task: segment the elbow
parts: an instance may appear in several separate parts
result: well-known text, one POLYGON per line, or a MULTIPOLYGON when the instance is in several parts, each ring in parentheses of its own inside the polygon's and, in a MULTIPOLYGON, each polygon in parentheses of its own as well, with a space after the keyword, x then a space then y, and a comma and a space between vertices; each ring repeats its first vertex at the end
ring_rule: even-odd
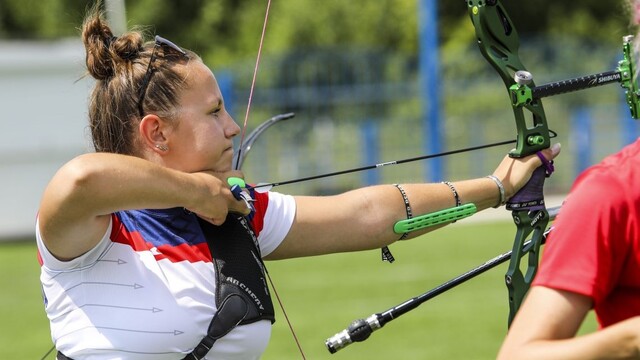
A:
POLYGON ((72 208, 78 205, 78 202, 85 201, 92 198, 96 193, 95 189, 100 186, 99 181, 101 171, 99 161, 91 156, 96 154, 87 154, 76 157, 67 163, 56 173, 45 191, 45 198, 42 200, 52 200, 61 207, 67 207, 72 208))
POLYGON ((525 349, 515 347, 507 347, 503 346, 500 350, 495 360, 513 360, 524 359, 529 358, 526 353, 525 349))
POLYGON ((354 214, 358 214, 356 218, 352 220, 351 227, 358 229, 358 235, 362 237, 364 241, 370 243, 369 249, 374 249, 394 242, 402 235, 393 233, 393 227, 395 220, 396 213, 387 207, 383 207, 377 206, 376 201, 368 197, 363 197, 362 202, 357 210, 353 211, 354 214))
POLYGON ((69 195, 74 194, 83 195, 91 192, 92 186, 100 176, 99 162, 90 155, 94 154, 86 154, 84 155, 80 155, 64 165, 56 176, 63 183, 60 185, 67 187, 66 191, 69 195))
POLYGON ((515 357, 507 351, 506 351, 503 349, 501 349, 498 354, 496 358, 496 360, 507 360, 507 359, 511 360, 515 359, 515 357))
POLYGON ((96 162, 86 155, 80 155, 62 166, 53 177, 45 189, 41 201, 38 216, 42 233, 48 240, 58 238, 63 229, 76 220, 91 215, 91 207, 86 205, 96 200, 92 193, 92 189, 96 187, 94 179, 98 177, 96 166, 91 164, 96 162))

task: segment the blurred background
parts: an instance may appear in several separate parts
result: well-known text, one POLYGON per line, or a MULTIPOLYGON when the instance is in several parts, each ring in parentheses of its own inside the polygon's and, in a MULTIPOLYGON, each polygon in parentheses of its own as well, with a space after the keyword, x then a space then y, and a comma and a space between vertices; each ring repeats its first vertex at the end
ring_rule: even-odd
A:
MULTIPOLYGON (((295 112, 295 117, 268 129, 253 146, 242 169, 250 182, 276 182, 515 138, 515 124, 504 84, 479 53, 465 1, 409 0, 324 0, 273 0, 246 133, 277 113, 295 112)), ((77 0, 0 0, 0 183, 0 242, 32 245, 34 223, 41 194, 49 179, 62 164, 79 154, 92 150, 87 124, 87 99, 93 80, 84 76, 84 50, 78 34, 83 18, 94 2, 77 0)), ((145 29, 150 40, 156 33, 200 54, 216 75, 231 113, 242 126, 267 1, 243 0, 107 0, 103 1, 113 28, 117 34, 133 27, 145 29)), ((602 1, 541 0, 529 1, 503 0, 521 36, 521 57, 538 84, 615 69, 622 55, 622 36, 636 31, 630 25, 626 0, 602 1)), ((615 84, 543 100, 550 128, 557 132, 564 149, 553 177, 547 180, 546 195, 562 197, 580 171, 636 139, 639 129, 627 112, 622 89, 615 84)), ((488 175, 511 147, 506 146, 281 187, 277 191, 295 194, 328 194, 374 183, 454 180, 488 175)), ((8 245, 0 248, 0 257, 17 258, 8 245)), ((25 272, 37 278, 37 262, 25 272)), ((39 346, 47 347, 46 328, 39 346)), ((451 352, 443 358, 455 358, 451 352)))
MULTIPOLYGON (((309 0, 275 1, 272 5, 247 133, 273 115, 294 111, 295 117, 268 130, 254 145, 243 168, 250 182, 273 182, 515 138, 515 126, 503 83, 478 52, 465 2, 427 0, 325 1, 320 4, 309 0)), ((0 0, 0 125, 0 192, 0 239, 31 237, 39 198, 47 182, 59 166, 77 154, 92 150, 87 127, 86 104, 92 81, 84 76, 84 51, 78 35, 82 19, 91 2, 76 0, 0 0)), ((147 30, 150 39, 156 33, 200 54, 217 76, 234 119, 242 125, 267 1, 212 0, 208 1, 146 0, 105 0, 105 6, 116 33, 135 26, 147 30)), ((539 0, 535 1, 503 1, 521 36, 521 56, 537 84, 614 69, 621 56, 622 36, 630 32, 625 1, 564 1, 539 0)), ((547 183, 548 192, 564 193, 579 171, 636 138, 637 128, 625 110, 622 90, 616 84, 544 100, 550 128, 558 132, 564 151, 558 162, 559 171, 547 183)), ((488 174, 510 147, 504 147, 287 186, 278 190, 293 193, 330 193, 372 183, 452 180, 488 174)))

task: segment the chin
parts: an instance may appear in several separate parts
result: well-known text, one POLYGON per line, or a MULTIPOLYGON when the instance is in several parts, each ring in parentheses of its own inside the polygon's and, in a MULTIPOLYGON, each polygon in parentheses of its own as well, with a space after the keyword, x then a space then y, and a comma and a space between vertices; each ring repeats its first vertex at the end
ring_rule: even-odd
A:
POLYGON ((217 166, 211 167, 213 168, 215 172, 227 172, 232 170, 232 166, 231 162, 226 162, 222 164, 218 164, 217 166))

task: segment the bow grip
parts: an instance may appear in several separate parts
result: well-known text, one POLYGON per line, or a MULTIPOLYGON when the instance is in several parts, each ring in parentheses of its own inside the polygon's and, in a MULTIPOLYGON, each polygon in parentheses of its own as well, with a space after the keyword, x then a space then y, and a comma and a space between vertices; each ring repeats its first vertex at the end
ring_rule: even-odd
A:
POLYGON ((540 166, 533 172, 531 177, 527 183, 513 196, 506 202, 506 209, 515 211, 526 210, 541 210, 545 208, 543 189, 545 180, 547 176, 547 171, 544 166, 540 166))

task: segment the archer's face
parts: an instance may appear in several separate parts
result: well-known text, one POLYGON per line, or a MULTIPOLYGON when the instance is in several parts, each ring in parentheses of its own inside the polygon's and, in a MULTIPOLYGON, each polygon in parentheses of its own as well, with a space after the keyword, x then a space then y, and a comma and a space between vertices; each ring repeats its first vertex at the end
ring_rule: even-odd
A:
POLYGON ((200 61, 192 61, 186 68, 187 75, 186 79, 188 86, 180 96, 179 103, 176 109, 177 114, 176 125, 172 132, 169 146, 175 155, 173 167, 186 172, 207 171, 223 172, 231 170, 233 155, 233 144, 232 140, 240 131, 239 127, 225 109, 223 98, 214 75, 209 68, 200 61))

